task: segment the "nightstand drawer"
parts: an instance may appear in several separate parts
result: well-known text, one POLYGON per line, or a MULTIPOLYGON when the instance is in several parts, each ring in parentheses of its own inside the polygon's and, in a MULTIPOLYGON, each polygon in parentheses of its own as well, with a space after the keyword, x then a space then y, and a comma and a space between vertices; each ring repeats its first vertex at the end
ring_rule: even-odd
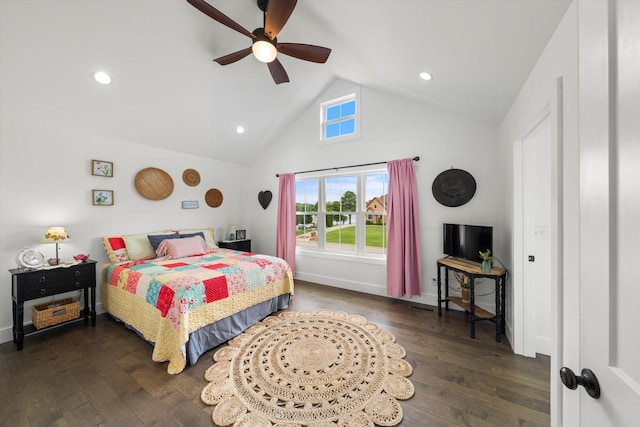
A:
POLYGON ((60 274, 60 278, 65 280, 72 279, 80 280, 87 279, 93 271, 86 265, 78 265, 80 266, 75 266, 67 268, 63 268, 59 270, 60 274))
POLYGON ((83 289, 85 285, 85 281, 77 280, 79 281, 68 282, 57 285, 46 286, 36 287, 30 287, 25 289, 24 296, 25 300, 28 300, 40 298, 66 292, 83 289))
POLYGON ((29 288, 47 285, 53 283, 59 279, 59 271, 57 270, 41 271, 32 273, 28 273, 28 275, 25 279, 24 284, 29 288))

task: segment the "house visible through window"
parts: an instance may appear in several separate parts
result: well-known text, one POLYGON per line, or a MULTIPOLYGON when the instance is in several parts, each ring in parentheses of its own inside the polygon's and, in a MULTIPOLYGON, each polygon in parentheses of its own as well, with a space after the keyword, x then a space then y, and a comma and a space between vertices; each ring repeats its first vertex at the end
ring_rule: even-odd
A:
POLYGON ((296 183, 296 246, 314 251, 339 253, 370 257, 382 257, 386 256, 387 238, 387 201, 388 175, 385 168, 346 174, 318 176, 311 178, 297 178, 296 183))
POLYGON ((357 138, 359 134, 358 100, 357 93, 352 94, 328 101, 321 104, 321 126, 322 130, 321 139, 326 142, 335 142, 357 138))

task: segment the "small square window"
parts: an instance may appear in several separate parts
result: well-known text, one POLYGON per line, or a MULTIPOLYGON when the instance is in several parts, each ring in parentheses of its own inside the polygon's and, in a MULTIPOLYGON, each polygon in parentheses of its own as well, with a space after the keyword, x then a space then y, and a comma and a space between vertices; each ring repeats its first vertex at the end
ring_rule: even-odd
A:
POLYGON ((333 142, 349 140, 354 139, 359 137, 359 122, 358 91, 348 95, 325 102, 320 104, 321 120, 321 127, 322 131, 320 137, 322 141, 333 142))

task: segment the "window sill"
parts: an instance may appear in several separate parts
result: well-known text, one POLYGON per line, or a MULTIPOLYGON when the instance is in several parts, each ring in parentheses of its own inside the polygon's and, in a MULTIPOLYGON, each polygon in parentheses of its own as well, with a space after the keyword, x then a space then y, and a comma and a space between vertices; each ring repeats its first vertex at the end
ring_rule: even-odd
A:
POLYGON ((346 254, 348 253, 324 252, 311 250, 299 248, 296 249, 296 254, 302 256, 306 256, 326 259, 330 259, 347 262, 353 262, 378 265, 386 265, 386 257, 360 255, 346 254))

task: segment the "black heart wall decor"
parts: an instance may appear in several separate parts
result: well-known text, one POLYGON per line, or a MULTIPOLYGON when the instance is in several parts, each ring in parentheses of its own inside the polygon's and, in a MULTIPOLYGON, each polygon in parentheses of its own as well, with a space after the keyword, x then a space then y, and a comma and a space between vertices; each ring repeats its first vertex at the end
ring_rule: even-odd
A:
POLYGON ((264 191, 260 191, 258 195, 258 198, 259 202, 263 209, 267 209, 272 199, 272 192, 268 190, 264 191))

